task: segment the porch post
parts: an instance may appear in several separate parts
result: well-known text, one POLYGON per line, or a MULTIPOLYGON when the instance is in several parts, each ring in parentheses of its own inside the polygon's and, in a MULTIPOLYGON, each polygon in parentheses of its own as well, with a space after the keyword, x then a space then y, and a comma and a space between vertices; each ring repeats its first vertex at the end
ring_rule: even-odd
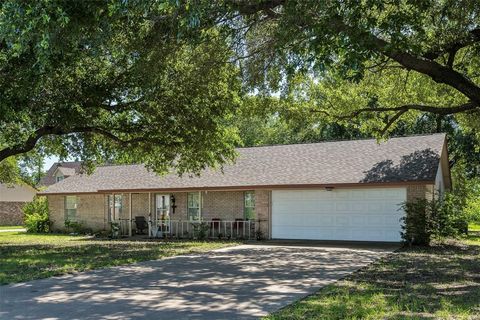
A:
POLYGON ((152 221, 151 204, 151 194, 149 191, 148 196, 148 203, 149 201, 148 207, 149 217, 148 228, 148 232, 150 238, 152 235, 151 231, 152 225, 152 221))
POLYGON ((130 238, 132 235, 132 193, 129 193, 129 224, 129 231, 128 233, 130 238))
POLYGON ((112 211, 110 219, 111 222, 115 222, 116 220, 116 212, 115 208, 116 210, 115 201, 115 195, 116 194, 112 193, 112 211))
POLYGON ((199 220, 202 221, 202 207, 203 203, 202 199, 202 195, 201 191, 197 192, 199 193, 199 220))

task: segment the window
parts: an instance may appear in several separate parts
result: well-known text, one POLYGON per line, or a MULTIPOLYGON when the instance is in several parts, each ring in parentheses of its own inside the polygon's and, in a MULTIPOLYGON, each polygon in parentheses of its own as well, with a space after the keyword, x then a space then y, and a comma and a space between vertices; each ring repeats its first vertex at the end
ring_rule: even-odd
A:
POLYGON ((77 205, 77 197, 75 196, 66 196, 65 199, 65 220, 72 221, 76 221, 77 205))
POLYGON ((244 194, 244 215, 246 220, 254 220, 255 218, 255 195, 254 191, 246 191, 244 194))
POLYGON ((57 176, 56 178, 56 182, 60 182, 60 181, 64 180, 64 176, 57 176))
POLYGON ((109 208, 108 213, 109 211, 109 221, 114 221, 120 217, 121 217, 123 208, 122 203, 123 203, 121 194, 117 194, 115 195, 109 195, 108 198, 108 204, 109 208), (115 209, 115 210, 112 209, 116 208, 115 209))
POLYGON ((191 220, 200 220, 200 204, 201 202, 200 193, 196 192, 194 193, 188 193, 187 202, 187 211, 188 219, 191 220))

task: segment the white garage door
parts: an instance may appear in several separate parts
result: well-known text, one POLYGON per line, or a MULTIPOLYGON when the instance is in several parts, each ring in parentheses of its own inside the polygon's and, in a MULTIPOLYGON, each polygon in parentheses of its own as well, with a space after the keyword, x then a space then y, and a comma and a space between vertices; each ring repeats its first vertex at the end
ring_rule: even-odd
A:
POLYGON ((400 219, 404 213, 399 209, 399 205, 406 200, 406 188, 373 188, 369 189, 335 189, 331 191, 321 190, 272 190, 272 239, 299 239, 332 240, 381 241, 400 241, 401 224, 400 219))

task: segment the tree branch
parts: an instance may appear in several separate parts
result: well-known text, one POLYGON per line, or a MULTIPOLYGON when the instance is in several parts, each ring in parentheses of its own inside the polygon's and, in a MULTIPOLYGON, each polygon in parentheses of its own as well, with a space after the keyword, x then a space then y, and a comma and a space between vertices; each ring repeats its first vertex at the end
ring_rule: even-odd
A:
POLYGON ((32 150, 35 146, 38 140, 45 135, 54 134, 58 129, 51 126, 46 126, 36 130, 33 135, 29 137, 26 141, 21 144, 19 144, 9 147, 0 150, 0 162, 7 158, 18 154, 25 153, 32 150))
POLYGON ((257 13, 261 11, 267 12, 285 3, 285 0, 254 0, 250 1, 242 0, 231 0, 226 2, 231 8, 238 11, 242 15, 252 15, 257 13))
MULTIPOLYGON (((408 111, 413 110, 432 113, 440 115, 447 115, 454 114, 462 112, 471 111, 475 110, 480 111, 480 104, 470 102, 458 106, 446 107, 429 106, 423 105, 413 104, 409 104, 397 107, 389 107, 369 108, 365 108, 359 109, 353 112, 348 115, 340 116, 333 116, 340 120, 349 119, 357 116, 363 113, 374 112, 376 113, 381 112, 393 112, 408 111)), ((318 110, 318 112, 326 113, 329 114, 324 110, 318 110)))
POLYGON ((108 111, 123 111, 131 107, 131 106, 141 102, 144 101, 144 97, 143 97, 138 98, 138 99, 126 102, 113 103, 105 104, 100 104, 100 108, 101 108, 108 111))
POLYGON ((73 127, 68 129, 51 126, 45 126, 38 129, 24 142, 0 150, 0 162, 9 157, 31 151, 42 137, 50 135, 62 135, 76 133, 97 133, 123 146, 148 140, 143 137, 138 137, 127 140, 124 140, 105 129, 97 127, 73 127))
MULTIPOLYGON (((420 57, 416 57, 411 54, 392 48, 391 44, 384 40, 379 38, 368 32, 364 32, 359 35, 371 42, 371 49, 388 57, 395 61, 407 69, 414 70, 430 77, 436 82, 446 84, 456 89, 477 104, 480 104, 480 87, 460 73, 448 67, 443 66, 436 62, 420 57)), ((331 19, 330 23, 332 30, 349 35, 358 35, 358 31, 345 24, 340 16, 331 19)))
POLYGON ((448 55, 448 59, 446 64, 448 67, 452 69, 453 67, 454 62, 456 54, 458 50, 453 50, 451 51, 450 51, 448 55))
MULTIPOLYGON (((330 18, 327 22, 332 31, 344 34, 352 38, 360 37, 367 41, 367 46, 370 50, 375 51, 395 61, 407 69, 413 70, 428 76, 438 83, 442 83, 450 86, 456 89, 477 104, 480 104, 480 87, 463 75, 448 66, 444 66, 432 60, 446 51, 448 52, 467 46, 480 41, 480 29, 475 29, 470 32, 469 36, 452 44, 448 47, 444 48, 440 51, 433 51, 423 56, 418 57, 405 51, 395 48, 388 42, 367 31, 359 31, 358 29, 345 24, 341 16, 337 15, 330 18)), ((251 15, 261 11, 271 10, 278 6, 285 4, 287 0, 266 0, 260 1, 234 0, 230 0, 230 5, 240 13, 244 15, 251 15)))
POLYGON ((470 31, 468 35, 464 38, 451 43, 446 46, 442 48, 438 48, 425 53, 423 57, 430 60, 434 60, 446 53, 456 52, 462 48, 473 44, 480 41, 480 28, 477 28, 470 31))
POLYGON ((354 118, 363 113, 368 113, 375 112, 373 113, 388 112, 397 112, 394 116, 388 120, 384 128, 379 131, 381 135, 384 135, 393 124, 403 115, 407 112, 413 110, 432 113, 439 115, 447 115, 469 111, 476 111, 480 112, 480 105, 470 102, 458 106, 448 107, 440 107, 411 104, 395 107, 366 108, 356 110, 347 115, 333 115, 327 111, 322 109, 318 110, 313 110, 313 112, 322 113, 329 117, 339 120, 346 120, 354 118))
POLYGON ((402 115, 408 111, 408 109, 404 109, 399 111, 386 123, 385 127, 380 131, 381 136, 382 135, 384 135, 388 130, 402 115))

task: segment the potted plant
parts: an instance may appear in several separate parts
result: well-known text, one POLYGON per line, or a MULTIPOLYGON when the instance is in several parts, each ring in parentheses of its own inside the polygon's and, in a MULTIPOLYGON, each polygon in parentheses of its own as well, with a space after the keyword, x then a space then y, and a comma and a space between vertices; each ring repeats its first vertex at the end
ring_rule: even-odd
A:
POLYGON ((111 235, 113 239, 115 239, 119 238, 120 232, 120 224, 117 222, 110 222, 111 231, 111 235))

